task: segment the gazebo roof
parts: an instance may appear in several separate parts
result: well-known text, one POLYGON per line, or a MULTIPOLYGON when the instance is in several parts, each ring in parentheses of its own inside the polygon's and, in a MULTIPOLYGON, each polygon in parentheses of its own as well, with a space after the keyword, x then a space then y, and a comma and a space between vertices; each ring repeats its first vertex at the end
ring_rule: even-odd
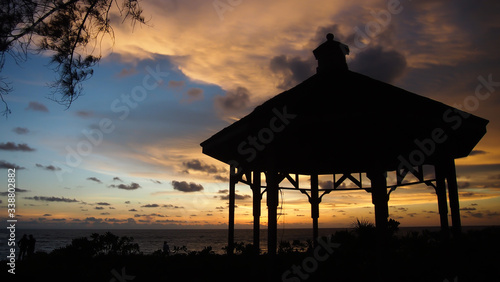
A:
POLYGON ((395 170, 403 161, 415 166, 425 164, 433 164, 441 158, 455 158, 467 157, 486 132, 487 120, 462 111, 447 105, 352 71, 341 69, 334 70, 330 69, 316 74, 294 87, 275 96, 256 108, 249 114, 215 134, 201 144, 204 153, 227 164, 239 166, 245 169, 261 171, 272 169, 283 172, 305 174, 324 174, 366 172, 374 169, 388 171, 395 170))

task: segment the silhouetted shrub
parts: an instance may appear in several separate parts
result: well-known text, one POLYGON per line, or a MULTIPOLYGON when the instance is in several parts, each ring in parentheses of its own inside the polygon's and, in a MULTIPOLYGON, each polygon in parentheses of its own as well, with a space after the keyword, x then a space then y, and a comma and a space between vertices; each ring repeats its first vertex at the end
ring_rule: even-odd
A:
POLYGON ((138 244, 133 242, 133 237, 124 236, 120 237, 109 232, 101 235, 97 233, 93 233, 90 237, 90 241, 87 237, 73 239, 71 244, 65 247, 55 250, 54 249, 55 254, 70 255, 75 255, 87 257, 93 257, 101 255, 122 255, 139 254, 140 252, 138 244))
POLYGON ((392 236, 396 234, 399 230, 399 228, 400 222, 397 221, 393 219, 389 219, 388 224, 388 231, 390 236, 392 236))
POLYGON ((289 241, 280 241, 280 242, 278 246, 278 254, 289 254, 293 252, 294 250, 292 246, 289 241))

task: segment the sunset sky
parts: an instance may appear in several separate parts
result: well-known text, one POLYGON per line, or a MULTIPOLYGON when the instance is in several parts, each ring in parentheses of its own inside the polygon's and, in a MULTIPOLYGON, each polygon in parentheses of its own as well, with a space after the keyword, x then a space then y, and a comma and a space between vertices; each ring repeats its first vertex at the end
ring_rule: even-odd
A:
MULTIPOLYGON (((213 1, 195 0, 187 1, 143 0, 142 4, 148 25, 132 26, 113 14, 115 44, 107 37, 93 50, 103 56, 91 79, 84 83, 84 94, 68 109, 50 99, 52 91, 47 85, 56 78, 47 54, 31 54, 28 61, 18 64, 8 55, 1 75, 10 82, 13 90, 5 99, 13 113, 0 119, 0 154, 1 220, 5 223, 7 211, 7 168, 16 168, 16 213, 19 225, 28 228, 227 228, 228 166, 202 154, 199 144, 223 128, 249 113, 258 105, 313 75, 317 64, 311 51, 324 41, 328 32, 334 33, 336 39, 350 46, 348 66, 352 70, 461 109, 488 120, 487 133, 468 158, 456 160, 463 225, 500 225, 500 19, 500 1, 418 1, 400 0, 375 1, 217 0, 213 1)), ((400 221, 402 226, 427 226, 440 225, 436 197, 432 188, 417 185, 399 188, 391 194, 389 216, 400 221)), ((330 193, 324 197, 320 207, 320 227, 348 227, 358 218, 374 221, 371 195, 363 191, 330 193)), ((306 196, 297 191, 284 191, 279 226, 304 228, 311 226, 310 207, 306 196)), ((251 189, 239 184, 237 188, 236 228, 250 228, 252 223, 251 189)), ((264 195, 261 223, 267 225, 267 214, 264 195)), ((319 179, 324 183, 332 178, 324 176, 319 179)), ((308 176, 301 176, 305 184, 308 176)))

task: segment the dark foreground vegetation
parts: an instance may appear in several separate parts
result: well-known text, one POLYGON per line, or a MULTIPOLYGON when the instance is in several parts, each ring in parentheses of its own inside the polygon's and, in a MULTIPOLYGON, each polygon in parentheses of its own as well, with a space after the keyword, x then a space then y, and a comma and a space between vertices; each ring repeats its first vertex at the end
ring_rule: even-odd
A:
POLYGON ((327 238, 322 238, 320 243, 315 247, 312 242, 281 242, 278 254, 274 259, 264 254, 256 255, 251 245, 236 244, 235 255, 231 256, 215 254, 210 246, 201 251, 189 251, 184 247, 172 247, 170 255, 166 257, 160 249, 152 254, 142 254, 131 237, 119 237, 109 233, 102 235, 94 234, 89 238, 74 239, 71 245, 46 253, 39 252, 21 262, 16 262, 15 275, 7 273, 9 267, 4 259, 1 264, 2 281, 150 281, 349 281, 434 281, 438 282, 469 281, 500 281, 500 228, 494 227, 464 233, 458 238, 443 240, 441 234, 427 231, 396 236, 391 234, 385 246, 377 245, 375 231, 372 225, 361 223, 352 231, 340 231, 327 238))

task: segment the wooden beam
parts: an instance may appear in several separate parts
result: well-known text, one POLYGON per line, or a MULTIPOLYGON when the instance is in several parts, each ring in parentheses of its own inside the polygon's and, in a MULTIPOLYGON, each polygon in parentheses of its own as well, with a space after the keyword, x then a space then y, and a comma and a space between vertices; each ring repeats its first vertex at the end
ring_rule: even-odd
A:
POLYGON ((234 251, 234 227, 235 205, 235 186, 237 182, 238 177, 235 166, 231 166, 230 169, 229 192, 229 211, 228 234, 228 246, 227 253, 228 255, 232 255, 234 251))
POLYGON ((387 233, 389 212, 388 211, 388 200, 386 174, 386 172, 382 171, 375 171, 367 173, 367 177, 371 180, 371 184, 372 202, 375 207, 375 219, 377 231, 379 238, 383 240, 387 233))
POLYGON ((290 178, 292 177, 288 174, 286 174, 286 177, 293 186, 297 189, 299 189, 299 187, 298 174, 295 174, 295 178, 297 179, 290 178))
POLYGON ((268 254, 275 257, 277 249, 277 209, 279 201, 279 194, 278 196, 279 188, 279 179, 280 177, 276 171, 271 170, 267 172, 266 176, 267 188, 267 196, 268 218, 268 254))
POLYGON ((261 175, 260 171, 253 171, 253 182, 251 187, 253 192, 253 219, 254 217, 253 226, 253 244, 256 252, 258 255, 260 248, 260 226, 261 204, 261 175))
POLYGON ((372 201, 375 207, 376 240, 376 257, 375 266, 378 272, 380 273, 386 269, 387 255, 386 247, 388 242, 388 198, 387 189, 386 172, 381 170, 366 173, 368 178, 371 180, 371 185, 372 201))
POLYGON ((459 202, 458 187, 456 173, 454 158, 446 162, 447 179, 449 198, 450 206, 452 221, 452 230, 455 236, 459 236, 461 232, 461 224, 459 202))
POLYGON ((317 247, 318 231, 319 206, 319 196, 318 189, 319 183, 317 174, 313 174, 310 179, 311 183, 311 194, 309 198, 309 201, 311 205, 311 215, 313 222, 313 237, 314 247, 317 247))
POLYGON ((446 172, 444 167, 440 164, 436 164, 435 166, 436 186, 434 186, 436 193, 438 201, 438 206, 440 217, 441 232, 444 240, 449 238, 449 233, 448 210, 448 204, 446 192, 446 172))

